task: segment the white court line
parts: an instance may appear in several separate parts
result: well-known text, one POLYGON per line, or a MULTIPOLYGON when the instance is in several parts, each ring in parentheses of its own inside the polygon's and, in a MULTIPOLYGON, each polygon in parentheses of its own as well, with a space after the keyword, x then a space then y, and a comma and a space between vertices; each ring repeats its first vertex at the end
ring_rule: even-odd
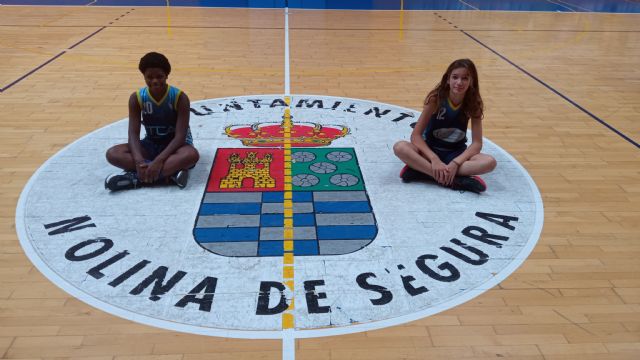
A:
POLYGON ((459 0, 459 2, 463 3, 463 4, 472 8, 475 10, 480 10, 480 9, 462 0, 459 0))
MULTIPOLYGON (((284 7, 285 27, 285 47, 284 62, 285 67, 284 71, 285 73, 284 77, 285 92, 284 96, 286 97, 290 96, 290 69, 289 60, 290 62, 289 53, 289 30, 288 7, 284 7)), ((282 339, 282 360, 295 360, 295 334, 294 336, 295 329, 283 330, 282 339)))
MULTIPOLYGON (((31 177, 21 192, 16 209, 15 224, 19 240, 26 255, 41 273, 57 286, 73 296, 94 307, 125 319, 151 326, 170 330, 202 335, 243 339, 283 339, 283 354, 290 356, 286 360, 294 360, 295 340, 309 338, 344 335, 396 326, 423 318, 453 308, 470 300, 491 289, 509 276, 527 259, 540 237, 544 220, 544 209, 541 195, 536 184, 524 167, 506 151, 487 138, 482 139, 499 154, 503 154, 509 162, 515 166, 517 176, 522 176, 529 185, 532 192, 535 209, 534 223, 526 245, 513 257, 513 261, 488 280, 460 296, 415 312, 386 319, 355 324, 347 326, 321 328, 306 330, 273 330, 255 331, 205 327, 165 320, 140 313, 112 304, 98 298, 65 279, 64 275, 51 268, 31 241, 26 223, 29 218, 27 213, 28 197, 37 184, 40 176, 63 157, 64 153, 78 146, 83 139, 96 135, 112 126, 123 126, 126 118, 95 130, 66 146, 42 164, 31 177)), ((279 94, 270 94, 266 95, 248 95, 232 98, 237 99, 255 98, 257 96, 279 96, 279 94)), ((323 96, 335 100, 359 100, 355 98, 323 96)), ((389 107, 405 111, 414 111, 391 104, 384 104, 389 107)), ((301 97, 318 96, 304 93, 297 95, 301 97)), ((192 102, 194 106, 207 100, 192 102)))
POLYGON ((583 10, 587 12, 593 12, 593 10, 582 7, 578 5, 567 2, 566 1, 556 0, 557 1, 564 4, 575 7, 579 9, 583 10))
POLYGON ((296 338, 294 334, 295 330, 293 329, 283 330, 282 343, 283 343, 282 350, 282 360, 295 360, 295 340, 296 338))
POLYGON ((549 0, 546 1, 552 4, 557 5, 558 5, 564 8, 569 10, 571 12, 577 12, 572 8, 567 6, 561 3, 557 3, 553 1, 549 0))

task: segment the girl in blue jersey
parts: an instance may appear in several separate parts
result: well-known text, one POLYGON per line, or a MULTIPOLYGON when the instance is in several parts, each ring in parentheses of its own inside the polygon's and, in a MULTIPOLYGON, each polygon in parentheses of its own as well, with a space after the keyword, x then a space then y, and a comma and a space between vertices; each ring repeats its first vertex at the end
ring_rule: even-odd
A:
POLYGON ((486 185, 478 175, 488 173, 496 167, 496 161, 492 156, 481 153, 482 143, 483 102, 480 95, 479 82, 476 67, 470 59, 459 59, 450 64, 438 85, 429 92, 424 102, 423 110, 411 134, 410 142, 400 141, 394 145, 394 154, 407 165, 401 171, 400 176, 404 182, 419 180, 435 180, 438 184, 458 190, 465 190, 479 193, 486 190, 486 185), (471 119, 471 143, 468 147, 466 135, 469 119, 471 119))
POLYGON ((167 79, 172 69, 168 60, 164 55, 154 52, 150 52, 142 57, 139 64, 139 70, 143 75, 147 86, 133 93, 129 100, 129 114, 128 143, 113 146, 106 153, 107 160, 113 165, 125 170, 125 174, 108 176, 105 182, 105 188, 112 190, 118 190, 136 188, 145 183, 149 184, 171 178, 181 188, 185 188, 188 178, 188 170, 194 166, 200 157, 193 144, 189 126, 190 102, 186 94, 179 89, 167 84, 167 79), (140 140, 140 130, 144 125, 146 136, 140 140))

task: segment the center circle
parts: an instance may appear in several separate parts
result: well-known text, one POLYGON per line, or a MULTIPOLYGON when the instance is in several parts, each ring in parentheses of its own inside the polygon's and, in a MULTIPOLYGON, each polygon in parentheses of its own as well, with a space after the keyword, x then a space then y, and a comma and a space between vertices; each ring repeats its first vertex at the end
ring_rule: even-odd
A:
POLYGON ((103 160, 106 148, 126 140, 127 122, 126 118, 88 134, 61 150, 38 169, 22 192, 16 213, 16 227, 22 247, 36 267, 59 287, 87 303, 112 314, 157 327, 198 334, 243 338, 282 338, 285 309, 293 319, 292 337, 301 338, 345 334, 397 325, 444 311, 474 298, 506 278, 526 259, 538 240, 543 222, 543 208, 539 191, 528 173, 512 156, 486 138, 482 150, 498 160, 496 171, 483 176, 489 190, 482 194, 455 191, 427 182, 403 184, 398 175, 403 165, 390 150, 396 141, 408 138, 419 112, 387 104, 350 98, 309 95, 256 95, 192 102, 190 123, 195 145, 202 156, 184 190, 171 186, 157 186, 110 193, 103 188, 104 177, 117 171, 103 160), (290 205, 293 250, 285 257, 287 200, 290 205), (285 258, 292 261, 287 270, 291 280, 284 281, 285 258), (286 126, 284 113, 290 113, 290 124, 286 126))

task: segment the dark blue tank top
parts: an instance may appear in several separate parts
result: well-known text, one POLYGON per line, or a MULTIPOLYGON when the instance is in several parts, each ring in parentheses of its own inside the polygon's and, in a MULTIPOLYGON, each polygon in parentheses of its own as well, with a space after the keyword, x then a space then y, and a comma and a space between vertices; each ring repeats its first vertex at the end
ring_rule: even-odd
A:
MULTIPOLYGON (((172 86, 168 86, 167 91, 160 101, 156 101, 151 95, 147 87, 139 89, 136 93, 139 105, 142 110, 142 123, 145 129, 146 134, 146 138, 157 144, 166 145, 174 138, 178 114, 177 109, 177 105, 181 90, 172 86)), ((191 132, 188 127, 185 142, 188 144, 192 144, 191 132)))
POLYGON ((469 118, 462 109, 462 104, 456 107, 451 102, 448 98, 442 105, 431 117, 423 135, 425 142, 432 148, 436 148, 439 150, 456 150, 465 147, 467 139, 466 134, 469 118))

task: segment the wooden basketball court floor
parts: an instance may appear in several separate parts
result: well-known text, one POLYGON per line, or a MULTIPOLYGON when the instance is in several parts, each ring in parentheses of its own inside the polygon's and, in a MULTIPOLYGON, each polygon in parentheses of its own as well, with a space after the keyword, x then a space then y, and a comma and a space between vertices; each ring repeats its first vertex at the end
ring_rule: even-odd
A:
MULTIPOLYGON (((525 263, 501 284, 470 301, 445 312, 399 326, 341 336, 296 340, 297 359, 640 359, 640 169, 640 14, 454 11, 342 11, 289 9, 290 65, 290 93, 342 96, 383 102, 420 110, 425 93, 432 88, 452 60, 468 56, 478 65, 486 113, 483 135, 510 153, 524 166, 539 187, 545 207, 544 226, 537 245, 525 263)), ((187 91, 192 101, 229 96, 283 93, 285 85, 284 10, 157 7, 70 7, 0 6, 0 205, 0 356, 9 359, 282 359, 282 341, 217 338, 175 332, 146 326, 102 312, 68 295, 45 278, 24 255, 15 231, 15 208, 22 189, 37 168, 60 149, 89 132, 127 116, 127 97, 144 83, 136 68, 140 56, 151 49, 167 54, 174 68, 169 81, 187 91)))

